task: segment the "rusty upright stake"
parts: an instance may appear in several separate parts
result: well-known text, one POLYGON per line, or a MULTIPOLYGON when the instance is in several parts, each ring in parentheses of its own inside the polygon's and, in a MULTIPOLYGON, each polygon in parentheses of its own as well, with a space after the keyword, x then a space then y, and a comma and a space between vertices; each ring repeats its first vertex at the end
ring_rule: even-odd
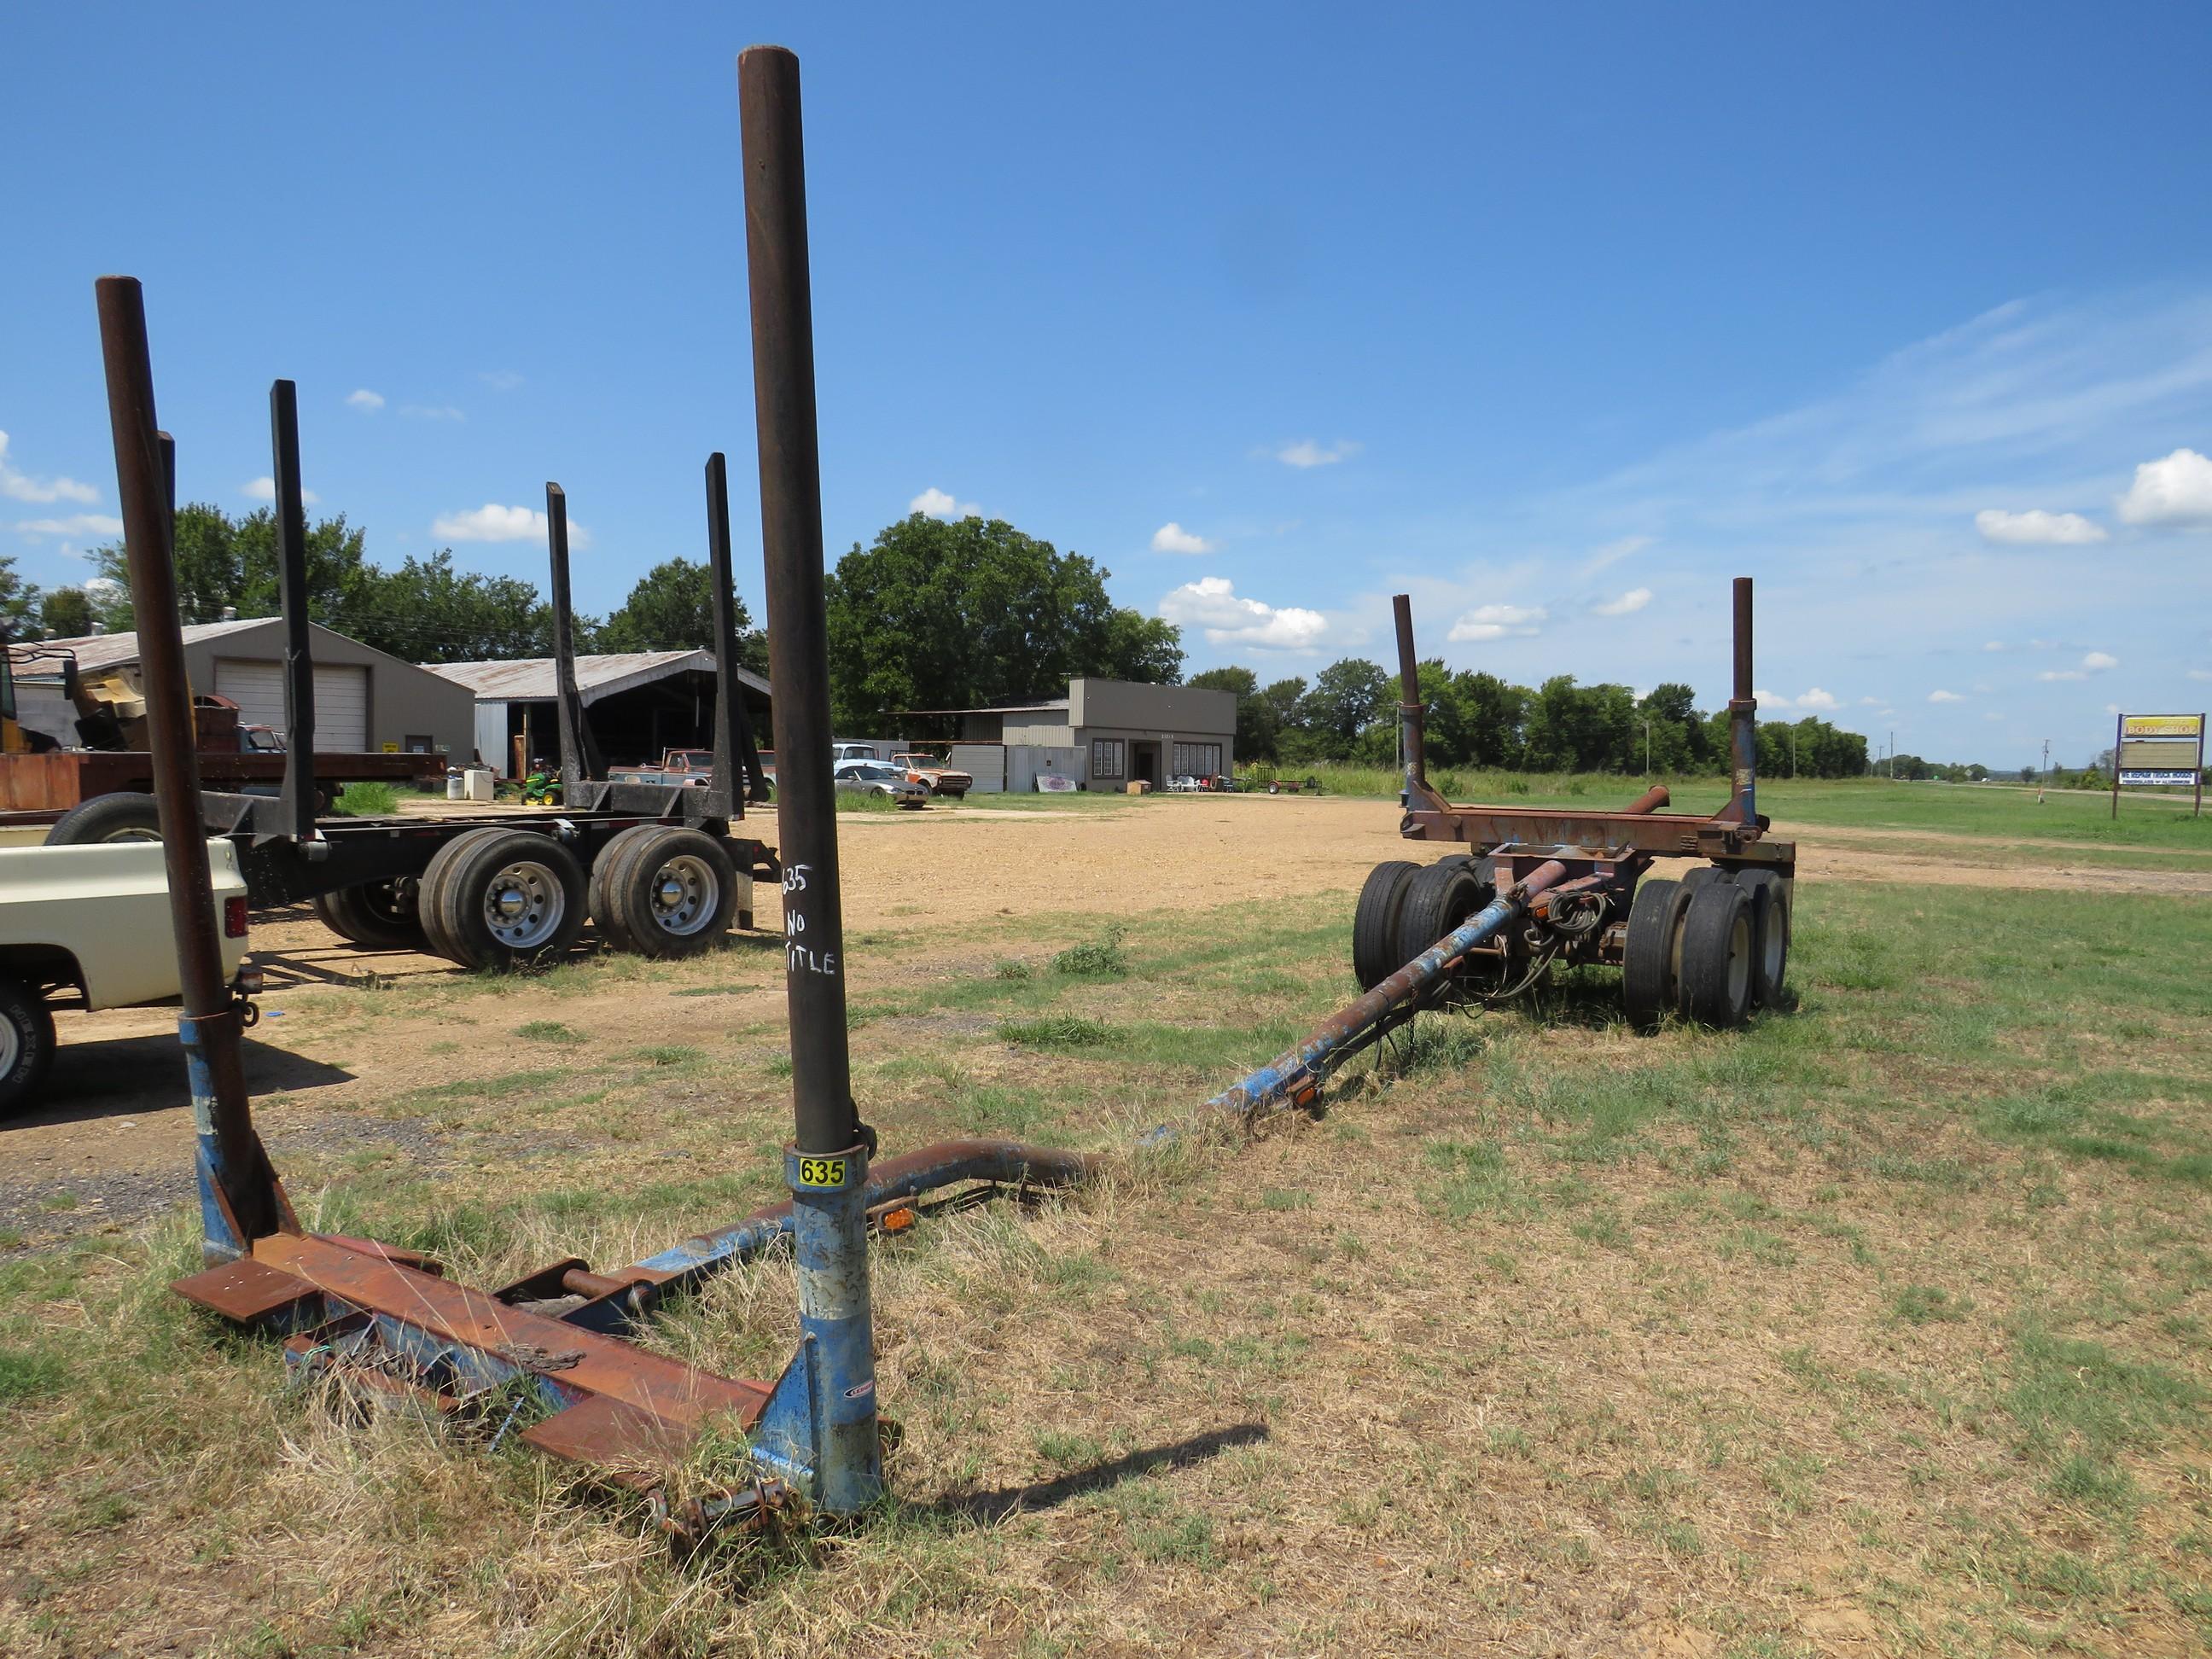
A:
POLYGON ((714 738, 714 788, 726 793, 730 817, 742 817, 744 803, 765 804, 770 798, 739 679, 726 458, 718 451, 708 457, 705 473, 715 641, 717 693, 714 738))
POLYGON ((1402 593, 1393 598, 1401 678, 1401 759, 1406 777, 1402 801, 1409 807, 1418 793, 1425 787, 1424 708, 1419 682, 1409 596, 1402 593))
POLYGON ((283 817, 286 830, 301 847, 313 842, 315 835, 314 698, 307 586, 306 538, 295 382, 279 379, 271 384, 270 402, 276 525, 281 603, 286 633, 284 670, 287 755, 283 787, 283 817))
POLYGON ((1734 691, 1729 705, 1732 761, 1732 816, 1746 825, 1756 823, 1756 786, 1757 739, 1753 656, 1753 578, 1738 576, 1734 582, 1734 691))
MULTIPOLYGON (((865 1221, 865 1188, 872 1137, 860 1124, 851 1098, 844 989, 799 81, 797 57, 781 46, 754 46, 739 55, 738 71, 761 501, 777 765, 795 1133, 787 1153, 805 1363, 818 1403, 813 1452, 817 1502, 832 1514, 851 1513, 874 1501, 882 1487, 865 1221)), ((795 1466, 807 1451, 773 1406, 756 1434, 756 1445, 795 1466)))
POLYGON ((121 506, 183 1005, 180 1024, 198 1135, 197 1168, 205 1236, 203 1251, 210 1263, 234 1260, 249 1251, 253 1240, 294 1226, 282 1192, 252 1126, 240 1055, 240 1020, 224 981, 208 851, 202 824, 200 790, 172 553, 167 473, 156 415, 141 286, 134 277, 105 276, 95 285, 121 506))
POLYGON ((597 778, 603 768, 576 683, 565 493, 558 483, 548 482, 546 492, 560 766, 564 802, 574 799, 573 790, 580 782, 597 778))

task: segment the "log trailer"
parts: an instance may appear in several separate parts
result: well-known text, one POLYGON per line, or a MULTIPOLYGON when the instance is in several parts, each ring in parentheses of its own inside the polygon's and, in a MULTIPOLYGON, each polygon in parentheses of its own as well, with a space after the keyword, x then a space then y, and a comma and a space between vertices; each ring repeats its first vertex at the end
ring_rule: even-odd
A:
MULTIPOLYGON (((286 626, 286 731, 281 793, 199 793, 199 810, 207 834, 232 841, 257 910, 309 902, 333 933, 366 947, 426 949, 469 968, 497 969, 562 954, 591 920, 615 950, 665 958, 708 951, 732 926, 753 927, 752 882, 781 878, 772 849, 738 831, 747 803, 769 798, 738 681, 725 459, 717 453, 706 464, 709 552, 714 578, 717 678, 714 772, 708 787, 611 781, 586 719, 574 672, 565 495, 556 482, 546 486, 563 801, 560 809, 381 817, 319 817, 312 658, 307 623, 305 520, 294 382, 276 380, 270 394, 281 606, 286 626)), ((161 837, 158 791, 98 794, 64 814, 46 834, 47 846, 161 837)), ((161 460, 173 517, 174 445, 163 433, 161 460)))
POLYGON ((1769 837, 1770 820, 1756 812, 1757 739, 1752 665, 1753 582, 1747 576, 1734 581, 1734 694, 1730 702, 1731 792, 1728 803, 1711 816, 1663 812, 1669 792, 1658 786, 1619 811, 1589 811, 1451 804, 1428 782, 1409 599, 1395 599, 1401 691, 1402 837, 1460 848, 1426 866, 1402 859, 1379 863, 1365 880, 1354 916, 1352 963, 1362 989, 1370 991, 1500 899, 1513 898, 1515 915, 1457 951, 1442 990, 1465 999, 1498 1000, 1537 984, 1553 963, 1605 964, 1620 969, 1625 1012, 1638 1029, 1652 1029, 1668 1013, 1718 1030, 1741 1025, 1755 1008, 1777 1006, 1784 992, 1794 897, 1795 844, 1769 837), (1680 878, 1650 873, 1658 860, 1698 860, 1680 878))

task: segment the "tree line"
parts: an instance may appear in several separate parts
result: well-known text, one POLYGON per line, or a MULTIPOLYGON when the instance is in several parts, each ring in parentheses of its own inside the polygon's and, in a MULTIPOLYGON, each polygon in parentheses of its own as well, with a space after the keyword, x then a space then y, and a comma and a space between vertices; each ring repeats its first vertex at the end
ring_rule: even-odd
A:
MULTIPOLYGON (((1699 711, 1691 686, 1667 682, 1639 697, 1627 685, 1578 684, 1571 675, 1554 676, 1532 690, 1479 671, 1453 671, 1434 658, 1418 665, 1426 756, 1431 764, 1516 770, 1609 772, 1661 775, 1707 775, 1729 768, 1727 710, 1699 711)), ((1248 667, 1229 666, 1193 675, 1188 684, 1233 692, 1237 697, 1237 755, 1292 767, 1323 762, 1390 767, 1397 763, 1399 690, 1395 678, 1366 659, 1344 659, 1320 671, 1310 684, 1296 676, 1263 684, 1248 667)), ((1814 716, 1791 723, 1760 722, 1759 765, 1769 776, 1850 777, 1867 771, 1868 741, 1814 716)))

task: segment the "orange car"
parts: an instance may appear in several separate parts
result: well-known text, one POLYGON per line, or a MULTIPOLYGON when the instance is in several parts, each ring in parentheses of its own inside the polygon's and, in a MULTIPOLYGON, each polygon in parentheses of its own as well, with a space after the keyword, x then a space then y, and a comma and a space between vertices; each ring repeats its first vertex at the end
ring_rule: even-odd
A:
POLYGON ((918 753, 894 754, 890 763, 905 770, 909 780, 929 788, 934 795, 957 799, 963 798, 974 785, 972 775, 951 768, 937 757, 918 753))

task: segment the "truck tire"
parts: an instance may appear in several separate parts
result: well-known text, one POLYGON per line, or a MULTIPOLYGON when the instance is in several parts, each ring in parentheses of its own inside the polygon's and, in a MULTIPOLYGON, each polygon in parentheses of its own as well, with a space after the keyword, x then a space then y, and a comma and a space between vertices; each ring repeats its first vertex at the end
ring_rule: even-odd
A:
POLYGON ((35 1103, 55 1054, 55 1033, 51 1009, 35 988, 15 980, 0 980, 0 1120, 21 1112, 35 1103))
POLYGON ((1406 890, 1420 866, 1409 860, 1394 860, 1378 863, 1365 879, 1356 907, 1352 935, 1352 962, 1356 978, 1363 992, 1370 989, 1405 963, 1396 954, 1400 916, 1406 890))
POLYGON ((451 948, 444 953, 463 966, 489 970, 562 957, 574 943, 586 923, 586 878, 581 866, 567 847, 551 836, 528 830, 494 830, 456 849, 434 893, 437 930, 451 948))
POLYGON ((428 861, 418 887, 418 915, 423 926, 425 948, 429 953, 460 963, 459 946, 446 929, 443 897, 447 878, 458 858, 468 848, 502 832, 494 825, 464 832, 441 845, 428 861))
POLYGON ((1417 872, 1406 890, 1401 911, 1398 945, 1399 967, 1411 962, 1492 901, 1495 892, 1473 860, 1464 854, 1454 854, 1417 872))
POLYGON ((404 876, 381 879, 316 896, 313 902, 318 916, 329 929, 354 943, 374 948, 414 948, 422 945, 425 937, 419 908, 420 883, 416 878, 404 876))
POLYGON ((1692 895, 1682 931, 1681 973, 1683 1000, 1689 1018, 1717 1030, 1742 1026, 1750 1011, 1753 961, 1751 894, 1733 881, 1711 880, 1700 886, 1692 895))
POLYGON ((94 797, 67 811, 48 830, 44 845, 65 846, 161 840, 158 807, 154 795, 137 792, 118 792, 94 797))
POLYGON ((1778 1006, 1784 992, 1790 940, 1790 889, 1780 876, 1770 870, 1740 871, 1736 883, 1752 895, 1753 957, 1752 994, 1753 1006, 1769 1008, 1778 1006))
POLYGON ((601 924, 623 948, 647 957, 664 959, 691 957, 712 950, 728 930, 737 905, 735 863, 725 842, 696 830, 657 826, 625 848, 597 884, 602 896, 601 924))
POLYGON ((1676 878, 1647 878, 1638 884, 1629 917, 1623 960, 1623 1000, 1627 1019, 1637 1030, 1656 1030, 1665 1014, 1678 1006, 1682 921, 1695 891, 1676 878))
POLYGON ((611 951, 628 954, 639 953, 639 942, 629 933, 624 915, 618 911, 611 893, 623 878, 623 866, 637 848, 661 826, 639 823, 617 832, 601 847, 590 868, 587 891, 589 915, 601 938, 611 951))

